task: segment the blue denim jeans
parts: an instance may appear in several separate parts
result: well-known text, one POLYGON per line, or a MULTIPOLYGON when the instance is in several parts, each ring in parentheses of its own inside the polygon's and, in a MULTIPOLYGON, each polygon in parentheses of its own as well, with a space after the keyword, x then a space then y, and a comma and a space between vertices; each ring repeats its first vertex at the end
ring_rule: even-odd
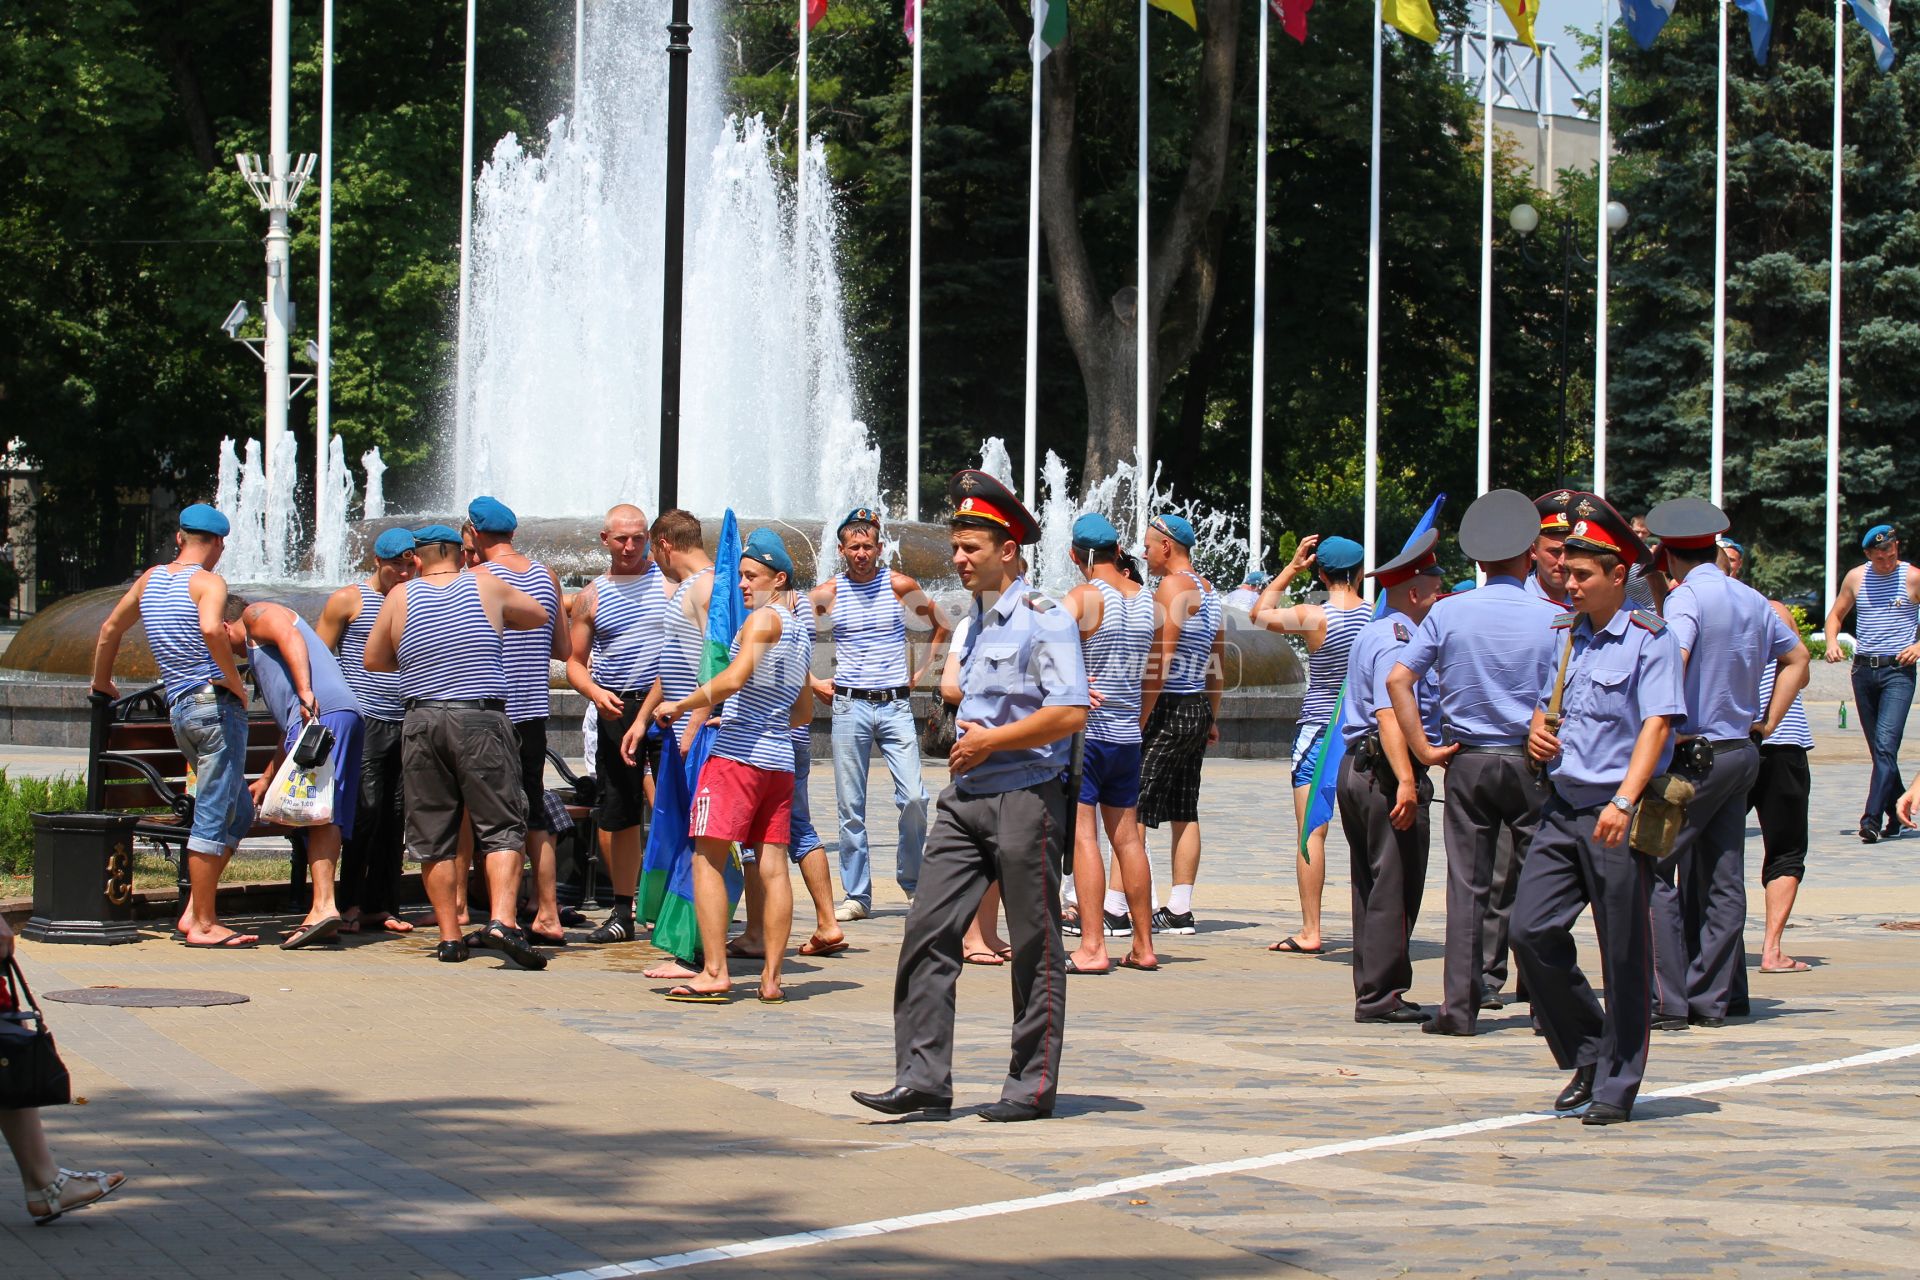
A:
POLYGON ((901 698, 887 703, 872 703, 839 695, 834 698, 832 736, 839 832, 839 856, 845 897, 870 908, 872 897, 868 823, 866 819, 868 767, 876 745, 884 755, 894 786, 894 801, 899 812, 896 876, 900 888, 911 895, 917 887, 928 823, 928 797, 921 775, 919 745, 910 701, 901 698))
POLYGON ((244 771, 249 718, 244 703, 223 689, 209 699, 198 696, 184 698, 170 707, 170 721, 176 741, 196 775, 192 823, 187 848, 190 853, 217 855, 230 852, 252 826, 253 808, 244 771))
POLYGON ((811 819, 808 789, 811 761, 811 742, 801 743, 797 739, 794 748, 794 792, 791 806, 789 858, 796 865, 821 844, 817 831, 811 819))
POLYGON ((1877 824, 1894 817, 1895 803, 1905 789, 1899 773, 1898 759, 1904 728, 1915 695, 1916 672, 1913 666, 1870 668, 1856 665, 1851 673, 1859 722, 1870 749, 1873 765, 1863 821, 1877 824))

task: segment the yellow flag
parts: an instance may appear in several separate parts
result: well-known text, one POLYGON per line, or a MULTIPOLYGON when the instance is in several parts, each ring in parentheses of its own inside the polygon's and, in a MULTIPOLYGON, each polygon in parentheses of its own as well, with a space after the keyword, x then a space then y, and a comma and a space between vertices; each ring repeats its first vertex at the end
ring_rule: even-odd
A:
POLYGON ((1193 0, 1147 0, 1154 7, 1169 12, 1182 20, 1197 31, 1197 20, 1193 0))
POLYGON ((1428 0, 1383 0, 1383 13, 1385 21, 1406 34, 1431 44, 1437 42, 1439 35, 1437 24, 1428 0))
POLYGON ((1540 0, 1501 0, 1502 6, 1509 17, 1520 40, 1524 43, 1537 55, 1540 51, 1534 33, 1534 25, 1540 0))

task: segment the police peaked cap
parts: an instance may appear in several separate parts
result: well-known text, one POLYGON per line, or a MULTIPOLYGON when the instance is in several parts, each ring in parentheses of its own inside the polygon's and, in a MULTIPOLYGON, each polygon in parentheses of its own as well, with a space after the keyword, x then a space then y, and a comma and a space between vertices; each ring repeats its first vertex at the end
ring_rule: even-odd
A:
POLYGON ((1390 588, 1404 583, 1421 574, 1436 576, 1441 574, 1434 551, 1438 538, 1437 531, 1430 529, 1409 543, 1400 555, 1373 570, 1369 576, 1375 577, 1381 586, 1390 588))
POLYGON ((948 521, 952 526, 994 529, 1004 532, 1021 545, 1036 543, 1041 535, 1038 522, 1007 486, 992 475, 977 469, 966 469, 955 473, 949 483, 949 494, 954 503, 954 510, 948 521))
POLYGON ((1633 531, 1629 523, 1603 498, 1595 494, 1577 491, 1570 494, 1568 513, 1572 522, 1566 541, 1567 552, 1597 552, 1614 554, 1625 564, 1646 564, 1652 559, 1652 552, 1633 531))
POLYGON ((1496 563, 1512 559, 1531 549, 1542 527, 1540 513, 1536 501, 1513 489, 1495 489, 1481 496, 1472 503, 1462 518, 1458 538, 1460 550, 1468 559, 1482 563, 1496 563))
POLYGON ((1723 511, 1711 502, 1697 498, 1674 498, 1656 505, 1646 516, 1648 530, 1661 541, 1662 546, 1683 551, 1709 550, 1715 547, 1730 523, 1723 511))
POLYGON ((1538 522, 1537 533, 1565 533, 1569 531, 1574 520, 1570 509, 1579 493, 1566 489, 1557 489, 1534 499, 1538 522))

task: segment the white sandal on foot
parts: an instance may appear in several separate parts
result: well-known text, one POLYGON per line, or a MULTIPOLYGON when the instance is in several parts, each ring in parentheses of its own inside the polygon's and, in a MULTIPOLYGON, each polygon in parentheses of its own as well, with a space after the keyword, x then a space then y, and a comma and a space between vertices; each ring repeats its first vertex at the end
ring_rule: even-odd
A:
POLYGON ((37 1225, 45 1225, 65 1214, 98 1202, 124 1185, 126 1181, 125 1173, 101 1171, 77 1171, 61 1168, 54 1182, 33 1192, 27 1197, 28 1211, 37 1225), (96 1193, 70 1205, 62 1202, 68 1183, 75 1180, 87 1180, 95 1183, 96 1193), (35 1214, 31 1206, 37 1200, 48 1208, 47 1212, 35 1214))

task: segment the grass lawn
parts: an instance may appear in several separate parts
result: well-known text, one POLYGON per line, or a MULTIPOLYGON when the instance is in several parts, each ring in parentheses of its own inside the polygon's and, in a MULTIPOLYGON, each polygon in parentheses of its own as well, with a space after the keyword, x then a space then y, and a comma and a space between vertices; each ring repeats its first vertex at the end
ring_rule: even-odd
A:
MULTIPOLYGON (((245 849, 228 865, 222 883, 263 882, 285 883, 289 878, 291 867, 290 856, 268 852, 257 854, 245 849)), ((148 892, 172 888, 177 876, 173 863, 157 852, 143 850, 136 856, 135 887, 148 892)), ((31 872, 23 875, 0 874, 0 899, 30 898, 33 890, 33 878, 31 872)))

